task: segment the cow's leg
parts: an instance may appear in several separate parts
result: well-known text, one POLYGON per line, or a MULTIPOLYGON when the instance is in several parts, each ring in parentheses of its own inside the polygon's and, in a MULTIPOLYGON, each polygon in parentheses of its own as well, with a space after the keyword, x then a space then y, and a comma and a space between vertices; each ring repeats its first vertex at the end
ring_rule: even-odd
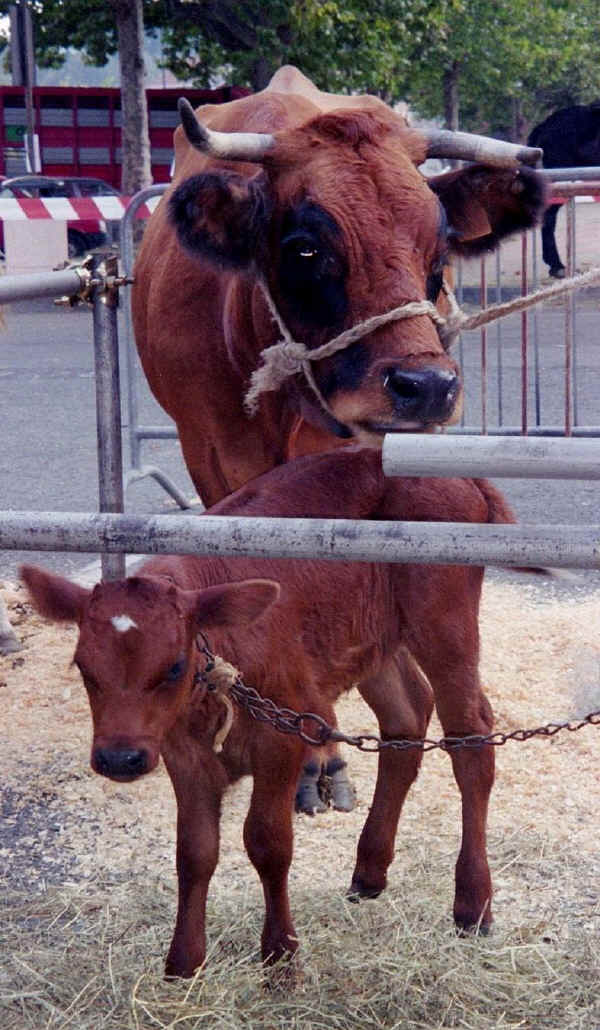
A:
MULTIPOLYGON (((386 886, 388 869, 393 857, 397 825, 404 800, 419 771, 423 753, 421 749, 400 750, 389 748, 379 752, 377 781, 372 805, 358 843, 356 864, 350 889, 350 896, 356 898, 375 898, 386 886)), ((421 739, 425 735, 433 707, 432 692, 424 676, 408 652, 403 649, 392 659, 388 660, 378 676, 358 684, 360 693, 377 716, 382 739, 421 739)))
POLYGON ((554 204, 547 208, 544 215, 541 233, 542 237, 542 254, 543 260, 549 267, 549 271, 551 276, 559 278, 563 278, 565 273, 565 267, 562 262, 559 255, 556 243, 555 234, 557 215, 562 205, 554 204))
POLYGON ((179 754, 163 755, 172 780, 177 800, 177 842, 178 906, 176 924, 165 967, 166 976, 191 977, 196 969, 204 963, 206 947, 205 927, 206 903, 209 883, 217 864, 219 851, 219 825, 221 801, 227 782, 223 767, 217 759, 209 755, 207 763, 196 762, 190 751, 181 749, 179 754))
MULTIPOLYGON (((446 737, 486 735, 491 731, 493 720, 491 707, 481 688, 478 672, 479 645, 478 628, 478 587, 483 570, 463 567, 434 573, 432 566, 423 580, 421 596, 424 606, 421 612, 417 603, 412 608, 416 628, 410 646, 429 679, 434 693, 436 708, 446 737), (421 630, 426 611, 435 620, 429 633, 424 634, 421 630)), ((484 932, 492 921, 491 903, 492 885, 486 850, 486 829, 488 802, 494 779, 495 754, 491 744, 474 748, 462 748, 451 752, 454 775, 461 794, 462 810, 462 841, 456 868, 454 918, 459 930, 480 927, 484 932)))
POLYGON ((273 731, 266 728, 258 732, 254 743, 252 761, 254 783, 250 806, 244 826, 244 841, 247 852, 261 879, 265 902, 265 918, 261 941, 263 961, 270 964, 295 951, 298 945, 290 910, 288 894, 288 873, 293 851, 293 810, 296 785, 306 750, 300 738, 273 737, 273 731))
MULTIPOLYGON (((309 761, 305 763, 300 776, 296 793, 295 810, 312 816, 327 811, 329 803, 336 811, 352 811, 356 802, 356 792, 348 776, 346 763, 340 754, 337 746, 331 744, 326 747, 315 748, 310 754, 309 761)), ((331 725, 336 726, 336 721, 332 720, 331 725)))
POLYGON ((319 787, 323 768, 320 753, 316 750, 311 753, 310 760, 303 766, 297 787, 295 798, 295 811, 312 816, 327 811, 328 805, 321 795, 319 787))

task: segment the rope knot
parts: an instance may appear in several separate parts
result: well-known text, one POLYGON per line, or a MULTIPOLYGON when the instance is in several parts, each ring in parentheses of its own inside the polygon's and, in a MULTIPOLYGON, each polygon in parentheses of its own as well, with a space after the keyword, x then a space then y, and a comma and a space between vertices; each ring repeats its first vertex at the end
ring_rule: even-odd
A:
POLYGON ((304 344, 289 339, 276 343, 261 352, 262 365, 251 374, 250 386, 245 398, 245 406, 249 414, 254 415, 257 409, 259 396, 264 392, 276 390, 288 378, 301 370, 310 353, 308 349, 304 344))
POLYGON ((240 671, 233 665, 217 655, 213 655, 202 674, 202 678, 206 684, 207 688, 227 708, 224 723, 216 732, 213 743, 213 751, 218 754, 222 752, 224 743, 231 729, 233 722, 233 706, 229 694, 231 687, 240 677, 240 671))

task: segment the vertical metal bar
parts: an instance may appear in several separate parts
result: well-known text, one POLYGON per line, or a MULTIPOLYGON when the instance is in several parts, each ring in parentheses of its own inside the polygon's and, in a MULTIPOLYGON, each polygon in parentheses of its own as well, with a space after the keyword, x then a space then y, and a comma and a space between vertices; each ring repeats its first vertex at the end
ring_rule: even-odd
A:
MULTIPOLYGON (((534 381, 535 421, 535 426, 540 426, 541 422, 541 394, 540 373, 539 340, 538 308, 536 304, 532 309, 531 317, 533 326, 534 381)), ((539 287, 538 258, 537 247, 537 229, 531 230, 532 263, 532 288, 535 292, 539 287)))
MULTIPOLYGON (((487 331, 485 325, 480 329, 481 377, 481 429, 482 435, 487 435, 487 392, 488 388, 487 373, 487 331)), ((481 259, 480 272, 480 300, 482 309, 487 308, 487 289, 486 258, 484 254, 481 259)))
MULTIPOLYGON (((503 365, 502 342, 502 330, 503 320, 499 318, 496 322, 497 373, 497 389, 498 411, 498 425, 502 427, 503 421, 503 365)), ((501 265, 500 252, 501 248, 498 248, 495 253, 496 275, 496 291, 495 300, 497 304, 501 301, 501 265)))
MULTIPOLYGON (((124 509, 121 437, 121 416, 117 318, 118 290, 95 285, 93 295, 93 324, 95 367, 97 432, 99 491, 99 511, 122 513, 124 509)), ((102 554, 101 559, 102 579, 116 579, 125 577, 125 554, 102 554)), ((98 254, 93 258, 92 273, 94 279, 117 274, 117 257, 98 254)))
MULTIPOLYGON (((127 412, 128 418, 130 465, 132 469, 138 469, 141 464, 141 445, 137 433, 139 422, 139 408, 136 376, 137 372, 134 352, 131 309, 131 290, 127 289, 125 294, 124 311, 125 351, 127 378, 127 412)), ((120 222, 120 250, 123 274, 128 278, 132 275, 134 261, 133 230, 132 222, 135 211, 130 204, 120 222)))
MULTIPOLYGON (((572 371, 573 349, 573 320, 572 316, 574 303, 573 294, 570 290, 567 294, 565 310, 565 391, 564 395, 565 399, 564 428, 565 436, 570 436, 572 431, 572 371)), ((574 273, 573 236, 573 222, 574 198, 572 197, 565 203, 567 222, 566 243, 567 275, 571 277, 574 273)))
MULTIPOLYGON (((131 291, 128 287, 125 292, 124 311, 125 354, 127 374, 127 420, 129 431, 130 464, 132 469, 139 469, 141 465, 141 442, 138 435, 139 421, 139 408, 137 384, 138 368, 133 336, 131 312, 131 291)), ((123 275, 129 278, 133 275, 134 257, 133 229, 134 219, 139 207, 151 197, 161 195, 167 188, 167 183, 146 188, 133 197, 120 223, 120 249, 123 275)))
MULTIPOLYGON (((528 430, 528 355, 528 324, 527 311, 523 310, 521 314, 521 427, 522 435, 526 435, 528 430)), ((522 296, 526 296, 528 289, 527 262, 527 234, 523 233, 521 237, 521 290, 522 296)))
MULTIPOLYGON (((573 425, 578 425, 578 401, 577 378, 577 339, 576 324, 577 302, 577 293, 569 294, 572 301, 571 319, 572 333, 572 358, 571 365, 572 387, 572 415, 573 425)), ((573 197, 572 218, 572 256, 573 266, 571 275, 576 274, 577 262, 576 246, 577 238, 577 231, 576 222, 577 216, 576 197, 573 197)))
MULTIPOLYGON (((463 299, 464 295, 463 282, 463 262, 459 258, 457 270, 457 300, 460 308, 463 308, 463 299)), ((459 332, 459 341, 458 345, 459 355, 459 368, 464 383, 464 352, 463 335, 459 332)), ((462 405, 460 425, 465 426, 465 404, 462 405)))

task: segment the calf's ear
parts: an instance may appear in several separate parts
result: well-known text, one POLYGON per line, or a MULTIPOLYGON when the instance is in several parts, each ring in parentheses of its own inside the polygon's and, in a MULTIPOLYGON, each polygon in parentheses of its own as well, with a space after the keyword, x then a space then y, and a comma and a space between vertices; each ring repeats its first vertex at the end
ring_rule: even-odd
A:
POLYGON ((473 165, 428 179, 428 185, 437 195, 445 210, 449 227, 448 242, 451 251, 467 258, 496 249, 502 239, 509 235, 532 227, 538 223, 545 207, 546 193, 544 181, 535 171, 524 167, 516 169, 494 168, 482 165, 473 165))
POLYGON ((79 622, 86 602, 90 592, 65 578, 51 573, 41 568, 30 565, 23 565, 20 570, 20 577, 27 587, 32 604, 40 615, 54 621, 79 622))
POLYGON ((196 175, 182 182, 174 191, 169 200, 169 218, 176 230, 181 245, 193 256, 202 257, 226 268, 245 268, 256 260, 265 237, 269 213, 269 204, 265 177, 262 172, 250 179, 234 172, 222 171, 196 175))
POLYGON ((246 625, 256 620, 278 599, 280 592, 279 584, 275 581, 263 579, 250 579, 244 581, 218 585, 193 593, 190 597, 189 603, 193 606, 194 615, 202 628, 246 625))

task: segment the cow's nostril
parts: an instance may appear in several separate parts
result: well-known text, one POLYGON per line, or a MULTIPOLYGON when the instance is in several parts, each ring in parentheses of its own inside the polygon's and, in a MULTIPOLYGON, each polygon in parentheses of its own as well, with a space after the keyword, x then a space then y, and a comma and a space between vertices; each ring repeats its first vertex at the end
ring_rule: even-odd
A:
POLYGON ((94 765, 98 773, 102 775, 109 775, 109 764, 106 756, 104 752, 99 749, 94 752, 94 765))
POLYGON ((388 389, 396 396, 410 400, 420 397, 422 392, 420 383, 413 377, 398 370, 392 370, 384 375, 384 387, 388 389))
POLYGON ((451 371, 433 368, 407 371, 392 367, 384 370, 383 381, 384 387, 392 397, 396 413, 403 418, 417 420, 423 423, 431 422, 448 417, 454 407, 458 393, 459 383, 458 377, 451 371))
POLYGON ((133 774, 139 774, 145 771, 146 767, 146 752, 141 750, 132 751, 126 752, 123 757, 123 765, 133 774))

